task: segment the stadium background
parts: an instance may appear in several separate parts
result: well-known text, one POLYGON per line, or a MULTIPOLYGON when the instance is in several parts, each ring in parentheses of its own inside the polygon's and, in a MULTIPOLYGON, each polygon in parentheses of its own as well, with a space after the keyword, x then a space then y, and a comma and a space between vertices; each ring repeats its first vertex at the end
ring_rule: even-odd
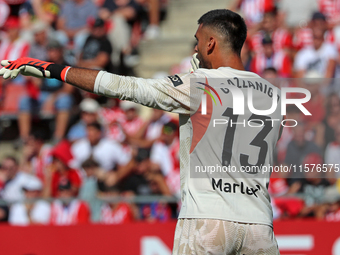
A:
MULTIPOLYGON (((178 209, 179 187, 177 120, 175 116, 127 103, 95 96, 56 82, 42 83, 38 80, 19 77, 13 81, 0 80, 0 221, 1 254, 170 254, 178 209)), ((188 71, 195 41, 193 36, 197 28, 197 19, 208 10, 216 8, 229 8, 242 12, 249 28, 249 37, 241 55, 247 70, 254 71, 268 79, 291 78, 288 86, 304 86, 312 92, 312 99, 306 106, 313 116, 303 118, 295 108, 287 109, 289 116, 305 124, 297 128, 285 129, 276 151, 276 164, 298 165, 313 164, 340 164, 340 107, 338 78, 340 63, 339 53, 340 45, 340 0, 243 0, 237 1, 205 0, 109 0, 105 1, 69 0, 0 0, 0 59, 14 59, 25 56, 86 67, 103 69, 122 75, 135 75, 146 78, 167 76, 188 71)), ((273 176, 270 187, 274 210, 274 229, 282 254, 340 254, 340 202, 338 174, 324 176, 273 176)))

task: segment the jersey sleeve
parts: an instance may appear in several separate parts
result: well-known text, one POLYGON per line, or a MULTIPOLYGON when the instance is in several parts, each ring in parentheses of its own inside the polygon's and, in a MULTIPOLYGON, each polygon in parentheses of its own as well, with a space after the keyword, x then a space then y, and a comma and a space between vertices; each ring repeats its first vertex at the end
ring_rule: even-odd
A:
POLYGON ((307 68, 306 63, 305 55, 306 57, 306 55, 304 50, 301 50, 303 51, 298 52, 295 58, 294 67, 295 70, 298 71, 305 70, 307 68))
POLYGON ((176 75, 161 79, 147 79, 131 77, 125 77, 102 71, 97 76, 95 83, 94 92, 101 95, 132 101, 149 107, 159 109, 170 112, 182 114, 190 114, 190 78, 199 78, 197 74, 194 73, 181 75, 176 75))

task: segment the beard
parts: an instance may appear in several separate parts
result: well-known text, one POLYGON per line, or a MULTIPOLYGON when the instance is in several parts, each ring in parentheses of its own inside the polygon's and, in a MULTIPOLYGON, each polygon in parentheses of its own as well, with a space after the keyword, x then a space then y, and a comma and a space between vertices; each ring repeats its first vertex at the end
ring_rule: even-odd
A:
POLYGON ((209 69, 209 65, 208 65, 207 61, 205 61, 201 54, 198 52, 197 53, 197 57, 199 61, 199 66, 200 68, 204 68, 209 69))

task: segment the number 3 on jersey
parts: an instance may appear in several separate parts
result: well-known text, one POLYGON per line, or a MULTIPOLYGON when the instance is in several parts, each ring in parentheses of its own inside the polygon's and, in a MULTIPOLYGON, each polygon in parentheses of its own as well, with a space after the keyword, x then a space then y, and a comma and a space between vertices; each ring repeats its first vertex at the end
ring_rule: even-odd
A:
MULTIPOLYGON (((243 154, 241 152, 239 158, 241 166, 245 167, 250 166, 256 166, 258 170, 260 170, 265 161, 268 149, 268 143, 264 140, 269 133, 273 128, 271 123, 271 118, 267 116, 263 116, 252 114, 248 120, 248 124, 250 122, 256 124, 263 125, 263 127, 260 131, 250 143, 249 145, 253 146, 260 147, 257 164, 253 165, 249 163, 249 155, 243 154), (261 120, 262 122, 258 121, 261 120)), ((234 115, 232 108, 228 107, 222 115, 222 116, 229 117, 228 125, 223 145, 222 156, 222 162, 223 166, 229 166, 231 161, 232 155, 232 149, 234 141, 234 137, 236 128, 236 123, 238 119, 239 115, 234 115)), ((256 174, 256 172, 249 172, 249 174, 256 174)))

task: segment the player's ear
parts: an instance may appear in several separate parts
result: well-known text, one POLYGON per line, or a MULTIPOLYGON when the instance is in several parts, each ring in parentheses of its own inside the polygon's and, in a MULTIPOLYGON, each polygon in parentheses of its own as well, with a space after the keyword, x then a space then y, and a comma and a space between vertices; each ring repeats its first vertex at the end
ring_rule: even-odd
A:
POLYGON ((213 51, 216 45, 216 39, 214 37, 210 37, 208 42, 207 49, 207 55, 210 55, 213 51))

